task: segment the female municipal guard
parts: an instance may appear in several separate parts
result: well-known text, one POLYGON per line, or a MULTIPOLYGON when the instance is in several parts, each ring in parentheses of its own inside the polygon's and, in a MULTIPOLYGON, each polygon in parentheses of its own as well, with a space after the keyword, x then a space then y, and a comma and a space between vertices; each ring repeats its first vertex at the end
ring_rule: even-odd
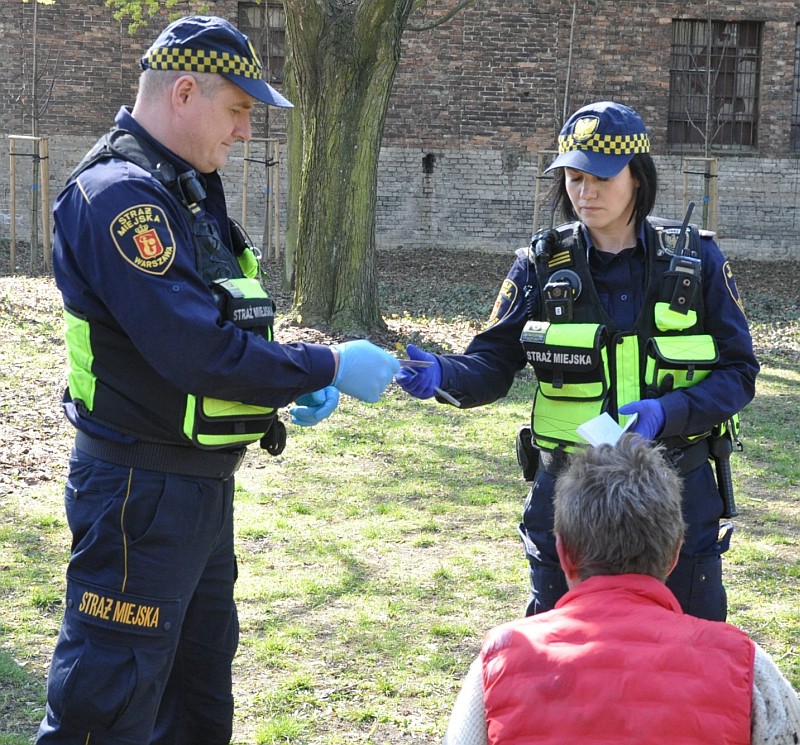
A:
POLYGON ((488 404, 507 394, 516 373, 530 361, 537 377, 530 433, 521 433, 518 450, 532 484, 519 529, 531 567, 531 596, 527 615, 551 609, 568 588, 557 559, 553 529, 553 484, 572 452, 587 445, 576 428, 605 411, 622 423, 636 413, 633 431, 664 445, 683 480, 683 510, 688 529, 680 558, 667 583, 687 613, 713 620, 725 620, 727 608, 720 558, 730 545, 732 505, 728 478, 722 478, 718 487, 709 457, 725 472, 735 416, 752 398, 759 368, 731 268, 711 235, 690 226, 649 217, 656 200, 657 176, 646 126, 634 109, 606 100, 583 107, 571 116, 559 134, 559 154, 547 171, 554 172, 553 202, 570 222, 535 236, 529 248, 520 249, 499 293, 487 327, 475 336, 463 355, 434 355, 409 345, 409 357, 435 364, 402 370, 395 378, 408 393, 424 399, 436 395, 437 386, 466 408, 488 404))

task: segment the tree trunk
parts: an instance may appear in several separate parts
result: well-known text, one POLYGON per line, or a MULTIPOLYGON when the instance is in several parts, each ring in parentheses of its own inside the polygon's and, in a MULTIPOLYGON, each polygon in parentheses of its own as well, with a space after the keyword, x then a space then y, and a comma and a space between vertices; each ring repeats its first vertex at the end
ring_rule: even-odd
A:
POLYGON ((324 325, 348 334, 361 335, 385 327, 379 308, 375 270, 375 220, 378 164, 386 111, 399 56, 400 40, 413 0, 327 0, 285 0, 290 56, 289 95, 296 108, 290 113, 289 146, 290 191, 289 230, 295 250, 295 290, 292 316, 299 325, 324 325))

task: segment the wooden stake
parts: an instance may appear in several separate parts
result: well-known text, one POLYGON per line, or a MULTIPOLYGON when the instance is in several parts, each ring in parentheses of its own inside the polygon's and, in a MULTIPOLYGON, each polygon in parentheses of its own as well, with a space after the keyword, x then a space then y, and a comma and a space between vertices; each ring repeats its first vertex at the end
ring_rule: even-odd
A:
POLYGON ((9 139, 10 173, 10 251, 11 273, 16 273, 16 211, 15 207, 16 203, 16 160, 15 156, 16 152, 16 141, 13 137, 9 139))
POLYGON ((44 262, 45 268, 49 273, 52 268, 52 253, 50 221, 49 178, 49 141, 47 137, 42 137, 38 143, 39 154, 40 178, 41 212, 44 252, 44 262))

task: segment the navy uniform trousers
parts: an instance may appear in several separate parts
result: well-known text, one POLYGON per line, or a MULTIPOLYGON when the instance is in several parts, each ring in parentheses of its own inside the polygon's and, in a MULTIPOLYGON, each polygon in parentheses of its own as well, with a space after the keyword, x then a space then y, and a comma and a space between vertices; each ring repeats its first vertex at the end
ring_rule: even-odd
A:
MULTIPOLYGON (((683 517, 688 529, 677 565, 667 580, 667 585, 675 595, 686 613, 705 619, 724 621, 727 615, 727 598, 722 579, 721 555, 729 548, 732 526, 721 531, 720 520, 723 506, 710 464, 705 463, 683 476, 683 517)), ((566 580, 558 562, 553 531, 553 499, 555 478, 550 472, 538 470, 525 504, 520 530, 526 555, 530 565, 531 594, 525 615, 531 615, 552 609, 556 602, 567 590, 566 580)))
POLYGON ((66 513, 73 540, 67 575, 67 597, 65 611, 48 678, 48 705, 36 742, 82 745, 189 745, 216 745, 230 742, 233 712, 231 665, 238 643, 238 620, 233 597, 236 568, 233 540, 233 480, 180 476, 110 464, 73 450, 65 493, 66 513))

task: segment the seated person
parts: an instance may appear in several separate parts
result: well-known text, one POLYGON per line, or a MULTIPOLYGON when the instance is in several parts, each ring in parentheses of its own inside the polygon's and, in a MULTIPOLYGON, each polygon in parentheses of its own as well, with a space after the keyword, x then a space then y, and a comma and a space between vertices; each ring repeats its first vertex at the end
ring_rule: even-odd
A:
POLYGON ((576 455, 557 479, 555 494, 555 528, 558 556, 570 588, 551 611, 503 624, 487 633, 480 655, 471 666, 455 704, 444 741, 446 745, 474 745, 551 742, 570 743, 752 743, 776 745, 800 743, 800 704, 791 686, 765 652, 742 631, 726 623, 686 615, 664 582, 678 558, 684 535, 680 479, 663 458, 663 451, 634 434, 625 434, 616 445, 589 448, 576 455))

